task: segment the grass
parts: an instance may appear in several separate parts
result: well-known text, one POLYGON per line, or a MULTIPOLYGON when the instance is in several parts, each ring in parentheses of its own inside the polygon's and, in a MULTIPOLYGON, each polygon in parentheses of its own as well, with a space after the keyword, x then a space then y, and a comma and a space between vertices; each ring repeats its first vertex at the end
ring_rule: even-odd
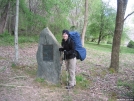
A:
POLYGON ((127 53, 134 54, 134 48, 122 47, 121 46, 120 52, 123 53, 127 53))
MULTIPOLYGON (((90 82, 90 80, 89 80, 81 74, 77 74, 79 75, 76 75, 76 87, 74 88, 85 89, 89 88, 90 82)), ((67 76, 66 71, 63 71, 62 74, 62 83, 65 87, 67 84, 67 76)))
MULTIPOLYGON (((6 32, 2 34, 0 34, 0 46, 13 46, 14 44, 14 37, 16 36, 11 35, 7 32, 6 32)), ((19 44, 26 43, 35 43, 36 42, 37 44, 39 37, 39 35, 33 35, 29 36, 18 36, 18 42, 19 44)))
POLYGON ((44 83, 46 81, 42 78, 36 78, 36 80, 35 81, 40 83, 44 83))
MULTIPOLYGON (((97 43, 96 43, 89 42, 85 44, 86 47, 94 49, 100 51, 107 52, 111 52, 112 48, 112 45, 110 44, 103 44, 97 45, 97 43)), ((134 49, 132 48, 130 48, 122 46, 120 48, 120 53, 127 53, 134 54, 134 49)))
POLYGON ((76 88, 86 89, 89 88, 90 82, 88 79, 83 76, 84 75, 78 74, 80 75, 76 75, 76 84, 77 82, 76 88))
POLYGON ((14 36, 10 35, 8 32, 4 32, 6 33, 0 34, 0 46, 4 46, 11 45, 11 47, 14 43, 14 36))
MULTIPOLYGON (((90 42, 86 42, 85 45, 85 47, 90 48, 101 51, 107 52, 111 52, 112 48, 112 45, 110 44, 103 44, 97 45, 97 43, 90 42)), ((6 31, 2 34, 0 34, 0 46, 13 46, 14 44, 14 36, 10 34, 6 31)), ((37 43, 39 39, 39 35, 24 36, 22 35, 20 36, 18 36, 18 41, 19 45, 23 44, 24 43, 37 43)), ((127 53, 134 54, 134 49, 132 48, 125 47, 121 46, 120 49, 120 53, 127 53)), ((62 35, 60 34, 55 35, 56 38, 60 45, 62 39, 62 35)))
POLYGON ((84 45, 89 48, 90 48, 101 51, 110 52, 111 52, 112 46, 108 44, 104 45, 104 44, 97 45, 97 43, 96 43, 89 42, 84 45))

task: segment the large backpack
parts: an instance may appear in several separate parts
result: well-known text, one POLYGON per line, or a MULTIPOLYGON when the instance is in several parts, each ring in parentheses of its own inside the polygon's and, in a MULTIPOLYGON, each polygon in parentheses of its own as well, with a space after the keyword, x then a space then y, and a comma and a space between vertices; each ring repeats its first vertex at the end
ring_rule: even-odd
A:
POLYGON ((77 53, 76 58, 81 60, 82 62, 86 57, 86 50, 83 46, 82 48, 81 38, 79 33, 75 31, 71 31, 70 33, 69 31, 69 37, 74 41, 75 45, 75 50, 77 53))

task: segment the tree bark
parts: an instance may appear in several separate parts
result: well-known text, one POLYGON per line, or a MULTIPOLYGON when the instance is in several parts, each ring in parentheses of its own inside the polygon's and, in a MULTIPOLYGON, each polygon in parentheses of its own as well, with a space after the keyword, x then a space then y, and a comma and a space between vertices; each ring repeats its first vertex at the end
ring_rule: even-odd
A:
POLYGON ((102 32, 100 30, 99 38, 98 39, 98 43, 97 44, 99 45, 102 38, 101 39, 102 35, 102 32))
POLYGON ((16 17, 15 21, 16 19, 15 26, 15 64, 19 63, 18 62, 18 25, 19 11, 19 0, 16 0, 16 17))
POLYGON ((121 37, 122 31, 123 33, 124 18, 125 13, 126 9, 127 3, 128 0, 117 0, 117 9, 116 22, 115 31, 114 32, 113 43, 112 47, 111 60, 110 68, 111 68, 117 72, 118 72, 119 68, 119 53, 120 49, 121 37))
POLYGON ((10 5, 10 1, 9 0, 5 7, 4 11, 0 20, 0 34, 4 32, 7 24, 8 18, 8 13, 10 5))
POLYGON ((88 0, 85 0, 85 10, 84 21, 84 25, 82 33, 82 46, 84 46, 84 40, 87 26, 88 20, 88 0))
MULTIPOLYGON (((101 19, 100 23, 101 21, 100 27, 100 31, 98 39, 98 45, 99 45, 102 38, 103 24, 104 26, 103 21, 103 13, 101 15, 101 17, 100 21, 101 19)), ((101 11, 103 12, 103 10, 101 11)))

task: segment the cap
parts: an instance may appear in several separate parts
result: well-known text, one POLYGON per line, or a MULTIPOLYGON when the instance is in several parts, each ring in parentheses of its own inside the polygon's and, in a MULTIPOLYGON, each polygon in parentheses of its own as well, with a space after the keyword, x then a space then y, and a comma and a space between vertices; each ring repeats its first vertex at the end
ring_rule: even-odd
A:
POLYGON ((69 35, 69 31, 65 29, 62 31, 62 34, 67 33, 65 34, 69 35))

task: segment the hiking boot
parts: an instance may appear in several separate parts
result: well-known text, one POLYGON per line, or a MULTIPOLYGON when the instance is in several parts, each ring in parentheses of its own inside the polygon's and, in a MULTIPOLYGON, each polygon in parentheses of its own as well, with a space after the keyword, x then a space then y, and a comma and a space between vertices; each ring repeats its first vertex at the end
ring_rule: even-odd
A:
POLYGON ((73 86, 66 86, 66 89, 73 89, 75 87, 73 86))

